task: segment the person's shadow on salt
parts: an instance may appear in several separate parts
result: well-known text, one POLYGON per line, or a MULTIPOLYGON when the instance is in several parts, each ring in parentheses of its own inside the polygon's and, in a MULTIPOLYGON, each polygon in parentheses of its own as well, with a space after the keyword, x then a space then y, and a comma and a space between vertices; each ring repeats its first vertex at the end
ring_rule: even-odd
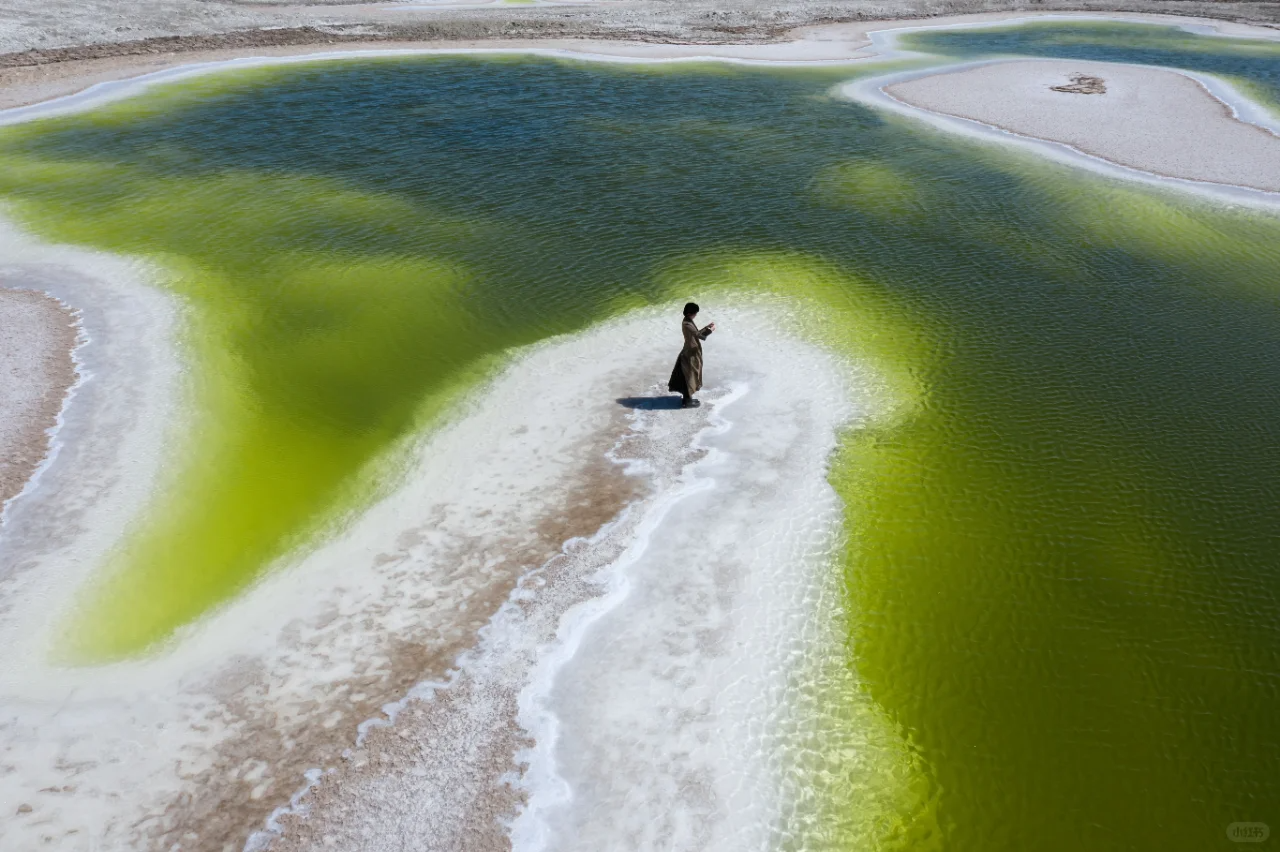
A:
POLYGON ((677 396, 645 396, 641 397, 623 397, 616 400, 619 405, 627 408, 641 410, 677 410, 681 408, 681 398, 677 396))

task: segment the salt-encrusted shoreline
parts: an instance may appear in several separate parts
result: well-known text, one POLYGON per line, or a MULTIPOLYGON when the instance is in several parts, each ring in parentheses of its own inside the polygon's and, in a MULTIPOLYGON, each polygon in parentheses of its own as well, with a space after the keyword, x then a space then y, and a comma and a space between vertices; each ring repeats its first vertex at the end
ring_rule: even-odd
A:
POLYGON ((76 314, 62 302, 44 293, 20 288, 25 284, 21 279, 0 275, 0 520, 4 518, 3 507, 23 490, 50 452, 55 429, 67 395, 77 380, 78 373, 73 354, 78 338, 78 324, 76 314))

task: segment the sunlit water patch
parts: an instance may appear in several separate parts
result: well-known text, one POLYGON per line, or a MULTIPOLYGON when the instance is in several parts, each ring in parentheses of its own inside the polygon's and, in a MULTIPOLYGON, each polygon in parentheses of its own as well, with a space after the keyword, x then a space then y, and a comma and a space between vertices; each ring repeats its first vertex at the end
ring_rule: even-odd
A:
MULTIPOLYGON (((785 799, 765 836, 791 848, 1210 849, 1233 821, 1266 820, 1280 797, 1280 723, 1272 714, 1280 671, 1280 578, 1274 517, 1280 506, 1280 347, 1280 224, 1273 215, 1221 207, 945 137, 829 95, 847 71, 610 68, 552 61, 446 58, 334 64, 202 79, 88 114, 10 129, 0 140, 0 189, 24 222, 46 237, 149 258, 185 307, 184 345, 193 365, 189 391, 199 426, 174 452, 166 487, 82 592, 57 652, 84 665, 148 654, 266 577, 274 559, 298 560, 390 489, 415 434, 447 418, 513 346, 584 328, 639 305, 699 299, 706 309, 747 294, 775 298, 782 326, 868 368, 878 417, 844 432, 827 469, 843 520, 831 579, 844 655, 797 660, 809 686, 790 699, 808 718, 774 775, 785 799)), ((939 54, 1034 53, 1193 67, 1274 86, 1280 64, 1265 48, 1163 30, 1072 27, 912 36, 939 54)), ((563 669, 582 673, 545 698, 568 709, 628 694, 591 695, 590 671, 611 671, 623 650, 601 645, 563 669)), ((563 745, 561 778, 587 779, 608 765, 585 757, 608 728, 584 724, 563 745)), ((542 830, 601 832, 548 808, 542 830)), ((671 568, 705 580, 711 564, 695 559, 671 568)), ((716 372, 714 337, 707 362, 711 391, 727 391, 716 372)), ((649 630, 640 613, 617 629, 649 630)))

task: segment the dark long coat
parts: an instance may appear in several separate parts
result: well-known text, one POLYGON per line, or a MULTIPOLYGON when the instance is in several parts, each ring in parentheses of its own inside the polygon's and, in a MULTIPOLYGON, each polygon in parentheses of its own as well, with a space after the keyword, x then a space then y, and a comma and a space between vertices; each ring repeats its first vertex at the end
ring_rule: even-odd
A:
POLYGON ((674 367, 668 386, 670 391, 690 396, 702 387, 703 360, 702 343, 711 333, 711 328, 698 329, 692 318, 686 316, 682 322, 682 330, 684 341, 683 347, 674 367))

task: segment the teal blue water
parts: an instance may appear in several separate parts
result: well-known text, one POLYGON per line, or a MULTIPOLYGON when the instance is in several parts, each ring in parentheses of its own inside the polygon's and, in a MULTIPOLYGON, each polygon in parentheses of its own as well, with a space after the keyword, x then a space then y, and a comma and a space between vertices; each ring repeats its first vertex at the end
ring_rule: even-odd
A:
MULTIPOLYGON (((212 443, 187 459, 190 489, 137 531, 88 605, 78 651, 88 660, 144 653, 174 629, 244 588, 277 556, 368 496, 370 466, 510 347, 591 324, 631 305, 697 298, 707 311, 734 289, 765 289, 820 306, 831 318, 821 342, 873 359, 909 399, 903 419, 847 436, 830 475, 847 508, 843 578, 849 622, 847 707, 870 699, 912 755, 900 796, 859 787, 877 753, 827 753, 815 820, 797 828, 797 848, 999 850, 1195 850, 1233 848, 1225 830, 1234 821, 1280 821, 1280 237, 1280 217, 1137 186, 947 136, 829 95, 851 70, 779 71, 696 65, 651 69, 525 59, 441 58, 314 65, 192 83, 95 114, 34 124, 0 136, 0 193, 47 236, 160 258, 196 317, 189 344, 202 360, 212 443)), ((1049 25, 1021 31, 920 34, 916 46, 956 54, 1072 55, 1197 67, 1275 86, 1280 60, 1274 50, 1144 28, 1049 25)), ((833 695, 830 717, 858 722, 833 695)))

